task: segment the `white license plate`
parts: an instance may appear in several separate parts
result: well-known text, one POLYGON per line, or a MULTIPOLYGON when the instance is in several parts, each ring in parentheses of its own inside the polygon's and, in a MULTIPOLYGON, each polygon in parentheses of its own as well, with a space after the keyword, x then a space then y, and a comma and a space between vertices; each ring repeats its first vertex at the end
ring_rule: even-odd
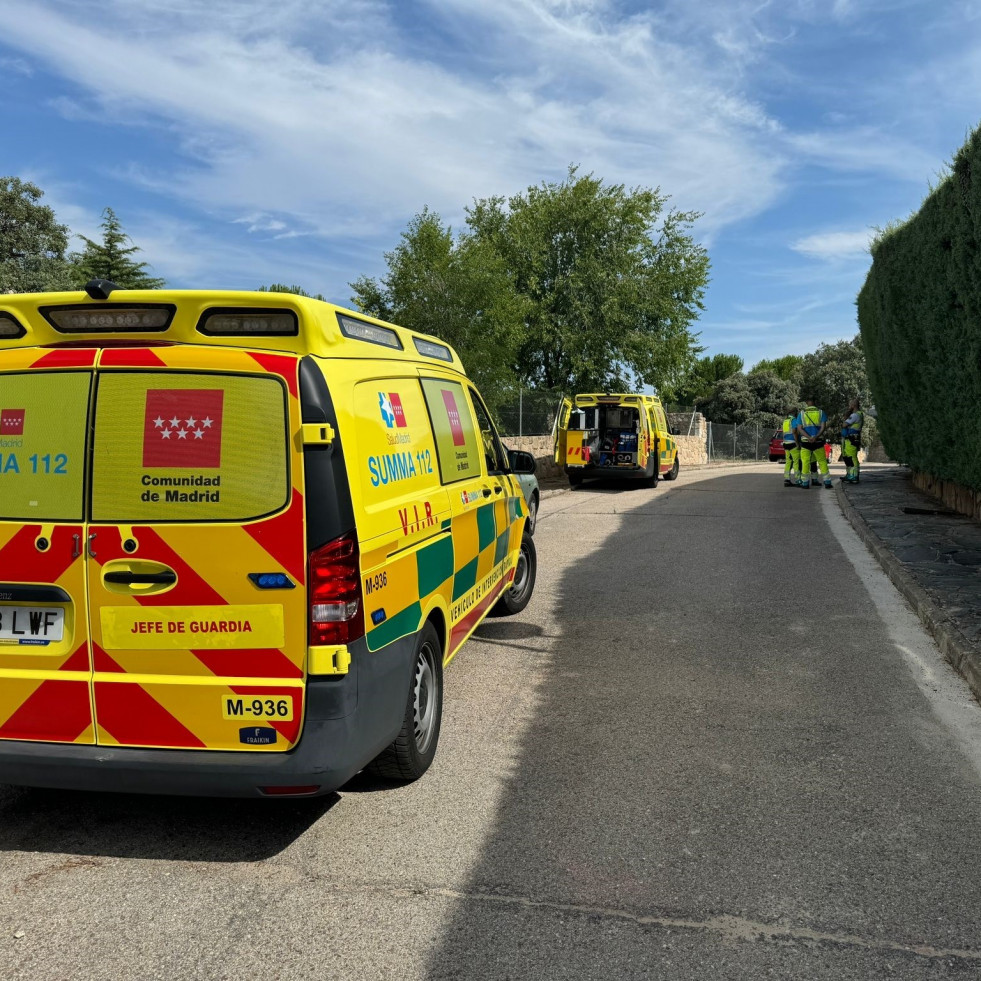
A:
POLYGON ((64 609, 56 607, 0 606, 0 644, 44 645, 62 640, 64 631, 64 609))

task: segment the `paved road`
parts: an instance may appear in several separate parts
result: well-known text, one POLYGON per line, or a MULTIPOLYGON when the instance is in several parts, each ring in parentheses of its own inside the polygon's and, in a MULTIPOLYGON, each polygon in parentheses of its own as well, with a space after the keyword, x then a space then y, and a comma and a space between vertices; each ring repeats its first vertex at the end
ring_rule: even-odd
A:
POLYGON ((217 802, 51 793, 0 788, 0 979, 462 979, 758 979, 981 978, 981 713, 845 525, 829 492, 784 490, 773 466, 692 473, 654 490, 586 487, 545 501, 537 536, 541 564, 536 598, 522 616, 487 622, 447 674, 447 712, 437 766, 418 784, 392 791, 361 777, 327 802, 217 802))

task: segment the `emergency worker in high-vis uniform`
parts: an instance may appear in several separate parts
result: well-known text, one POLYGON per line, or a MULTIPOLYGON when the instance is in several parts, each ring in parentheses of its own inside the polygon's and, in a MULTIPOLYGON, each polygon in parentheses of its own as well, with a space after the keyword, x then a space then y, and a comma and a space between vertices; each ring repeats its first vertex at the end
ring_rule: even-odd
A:
POLYGON ((858 397, 851 399, 849 406, 849 414, 844 422, 842 430, 842 458, 846 461, 847 473, 841 479, 846 482, 858 483, 860 466, 859 453, 861 446, 862 431, 864 427, 864 414, 861 409, 858 397))
POLYGON ((826 413, 809 402, 797 417, 795 429, 801 447, 800 476, 797 486, 806 488, 811 486, 811 476, 810 471, 812 458, 816 459, 818 467, 826 488, 832 488, 825 448, 824 432, 828 422, 826 413))
POLYGON ((782 424, 783 434, 783 446, 785 454, 784 486, 790 487, 794 485, 794 472, 796 471, 798 480, 801 476, 800 461, 800 451, 795 433, 796 419, 796 410, 790 409, 782 424))

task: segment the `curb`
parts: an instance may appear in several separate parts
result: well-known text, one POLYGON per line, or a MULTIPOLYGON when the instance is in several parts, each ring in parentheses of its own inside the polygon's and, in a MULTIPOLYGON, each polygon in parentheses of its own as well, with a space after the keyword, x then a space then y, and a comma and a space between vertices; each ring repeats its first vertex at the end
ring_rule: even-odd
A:
POLYGON ((846 518, 891 580, 923 622, 945 657, 959 674, 966 680, 976 699, 981 700, 981 653, 974 650, 951 619, 913 578, 870 527, 863 517, 847 498, 841 482, 836 482, 835 491, 838 502, 846 518))

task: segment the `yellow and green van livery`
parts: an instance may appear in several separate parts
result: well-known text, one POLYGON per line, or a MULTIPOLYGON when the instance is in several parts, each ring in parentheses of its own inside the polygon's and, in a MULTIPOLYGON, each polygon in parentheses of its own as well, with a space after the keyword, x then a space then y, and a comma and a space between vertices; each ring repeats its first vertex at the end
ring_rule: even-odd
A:
POLYGON ((0 782, 57 787, 230 795, 315 795, 335 789, 366 765, 396 779, 415 779, 430 765, 439 739, 443 669, 490 608, 513 613, 527 604, 534 586, 535 547, 523 532, 526 505, 513 474, 535 468, 528 454, 506 453, 455 352, 443 342, 315 300, 287 294, 123 290, 96 280, 82 293, 0 296, 0 782))
POLYGON ((553 433, 555 462, 563 467, 572 485, 576 486, 587 476, 642 479, 654 487, 661 478, 672 480, 677 477, 680 465, 675 435, 669 428, 661 401, 656 395, 596 393, 563 398, 557 410, 553 433))

